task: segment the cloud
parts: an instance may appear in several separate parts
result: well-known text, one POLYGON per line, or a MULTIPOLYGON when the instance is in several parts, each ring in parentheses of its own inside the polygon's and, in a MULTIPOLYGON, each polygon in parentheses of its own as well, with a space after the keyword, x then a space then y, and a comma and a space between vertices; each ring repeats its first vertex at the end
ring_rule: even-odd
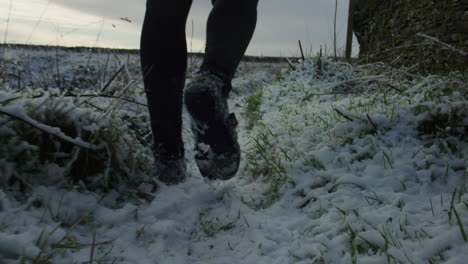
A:
MULTIPOLYGON (((102 36, 97 36, 93 29, 83 30, 78 30, 71 33, 65 29, 58 31, 53 25, 47 24, 42 24, 36 28, 31 44, 48 45, 71 46, 93 46, 93 44, 100 46, 115 48, 134 48, 138 43, 138 36, 132 29, 126 29, 125 32, 119 32, 105 31, 102 36), (133 34, 133 38, 118 39, 120 41, 113 41, 119 37, 114 35, 120 35, 125 34, 126 36, 133 34)), ((15 20, 10 23, 10 29, 7 38, 10 43, 25 43, 31 34, 31 26, 28 20, 15 20)), ((5 33, 0 31, 0 34, 5 33)))
POLYGON ((127 17, 133 21, 140 24, 143 20, 143 15, 145 7, 145 0, 50 0, 52 3, 68 8, 76 10, 81 12, 95 15, 99 17, 105 17, 113 19, 118 19, 121 17, 127 17))
MULTIPOLYGON (((138 49, 138 41, 145 9, 145 0, 55 0, 14 0, 14 12, 21 13, 20 18, 29 17, 32 28, 49 1, 50 5, 45 13, 42 23, 56 24, 63 29, 79 28, 76 33, 67 34, 70 39, 74 36, 81 38, 85 30, 89 36, 101 34, 102 43, 107 42, 116 44, 120 42, 138 49), (131 19, 131 23, 121 20, 122 16, 131 19)), ((320 45, 332 46, 333 34, 334 1, 326 0, 260 0, 258 10, 258 22, 256 32, 247 53, 252 54, 277 55, 297 52, 297 40, 302 40, 304 46, 318 50, 320 45)), ((193 50, 198 50, 202 48, 205 37, 206 19, 211 8, 211 0, 194 0, 188 21, 187 32, 189 39, 193 32, 193 50)), ((337 22, 338 26, 338 47, 344 46, 347 17, 348 0, 338 0, 339 10, 337 22)), ((0 0, 0 8, 4 10, 8 7, 9 0, 0 0)), ((93 41, 88 45, 94 45, 93 41)), ((38 33, 34 33, 35 38, 38 33)))

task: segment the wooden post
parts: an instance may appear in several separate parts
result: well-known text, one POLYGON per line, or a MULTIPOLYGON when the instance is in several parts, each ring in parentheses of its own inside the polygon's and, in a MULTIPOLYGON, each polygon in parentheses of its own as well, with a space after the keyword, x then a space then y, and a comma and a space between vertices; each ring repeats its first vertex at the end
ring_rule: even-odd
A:
POLYGON ((335 0, 335 6, 334 23, 334 57, 336 61, 337 59, 337 39, 336 34, 337 18, 338 2, 338 0, 335 0))
POLYGON ((306 61, 305 60, 305 58, 301 42, 299 39, 298 42, 301 54, 302 62, 306 61))
POLYGON ((352 44, 354 28, 354 13, 356 6, 356 2, 359 0, 349 0, 349 4, 348 21, 347 33, 346 48, 346 59, 349 61, 351 57, 352 49, 352 44))

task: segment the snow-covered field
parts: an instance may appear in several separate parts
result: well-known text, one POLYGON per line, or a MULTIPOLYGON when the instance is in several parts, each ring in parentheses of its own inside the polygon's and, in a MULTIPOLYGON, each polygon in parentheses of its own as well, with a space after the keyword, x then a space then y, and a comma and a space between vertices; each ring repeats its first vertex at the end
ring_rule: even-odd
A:
POLYGON ((292 64, 242 63, 233 84, 230 106, 239 119, 239 135, 243 158, 238 176, 226 182, 206 182, 200 175, 193 161, 192 142, 188 118, 184 115, 184 130, 190 178, 184 183, 174 186, 155 185, 151 168, 149 126, 137 55, 102 53, 7 49, 0 63, 0 264, 27 263, 126 263, 150 264, 209 263, 215 264, 294 263, 363 263, 440 263, 463 264, 468 258, 468 135, 468 76, 456 73, 445 76, 420 76, 380 64, 357 66, 315 58, 292 64))

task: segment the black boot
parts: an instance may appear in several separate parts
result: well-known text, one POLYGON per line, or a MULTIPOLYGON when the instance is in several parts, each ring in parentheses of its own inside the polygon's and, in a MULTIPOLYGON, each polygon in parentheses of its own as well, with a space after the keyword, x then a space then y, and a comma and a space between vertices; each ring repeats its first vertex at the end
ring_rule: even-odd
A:
POLYGON ((181 182, 186 179, 186 172, 187 168, 185 159, 184 155, 184 151, 183 147, 177 151, 169 151, 161 144, 155 144, 153 153, 154 155, 154 164, 155 172, 157 179, 167 184, 176 184, 181 182))
POLYGON ((183 181, 186 177, 186 163, 184 155, 184 146, 182 138, 182 95, 185 82, 185 73, 172 76, 151 76, 149 75, 145 77, 145 87, 151 87, 151 90, 147 90, 146 92, 151 119, 151 123, 154 142, 153 150, 155 166, 155 176, 161 181, 167 184, 176 184, 183 181))
POLYGON ((240 161, 240 148, 237 139, 237 121, 234 114, 229 112, 227 101, 228 94, 230 89, 230 83, 227 77, 207 70, 202 70, 186 88, 184 94, 184 98, 187 109, 192 118, 192 122, 191 127, 195 137, 195 161, 202 175, 209 179, 217 179, 226 180, 232 178, 238 170, 240 161))

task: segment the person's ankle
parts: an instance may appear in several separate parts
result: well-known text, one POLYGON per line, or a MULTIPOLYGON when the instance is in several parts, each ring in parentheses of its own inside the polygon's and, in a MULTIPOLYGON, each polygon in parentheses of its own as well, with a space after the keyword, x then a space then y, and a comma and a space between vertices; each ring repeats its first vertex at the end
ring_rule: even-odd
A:
POLYGON ((153 151, 155 175, 157 179, 164 183, 169 185, 174 184, 180 183, 186 179, 186 166, 185 155, 183 147, 180 147, 176 149, 169 150, 161 144, 156 144, 153 151))
POLYGON ((203 64, 200 69, 198 73, 200 75, 213 75, 217 77, 222 80, 225 84, 223 88, 223 93, 226 98, 228 98, 230 91, 232 90, 231 79, 228 74, 223 71, 217 67, 206 64, 203 64))

